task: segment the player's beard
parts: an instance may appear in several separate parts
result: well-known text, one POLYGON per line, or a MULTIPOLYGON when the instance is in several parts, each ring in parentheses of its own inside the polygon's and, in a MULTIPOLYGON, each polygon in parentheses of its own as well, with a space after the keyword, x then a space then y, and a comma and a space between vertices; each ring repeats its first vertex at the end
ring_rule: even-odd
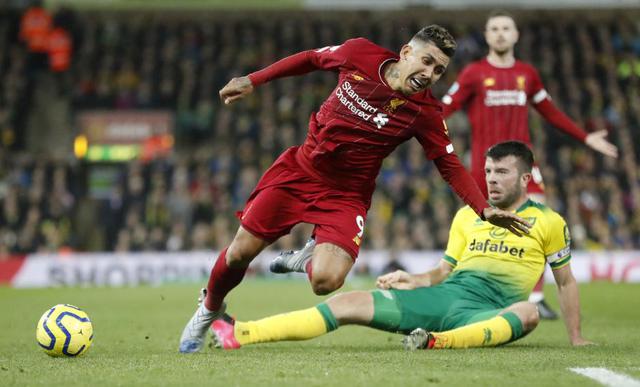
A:
POLYGON ((502 199, 497 200, 493 200, 489 199, 489 203, 494 206, 501 209, 505 209, 511 207, 522 194, 522 188, 518 185, 510 192, 505 192, 502 199))

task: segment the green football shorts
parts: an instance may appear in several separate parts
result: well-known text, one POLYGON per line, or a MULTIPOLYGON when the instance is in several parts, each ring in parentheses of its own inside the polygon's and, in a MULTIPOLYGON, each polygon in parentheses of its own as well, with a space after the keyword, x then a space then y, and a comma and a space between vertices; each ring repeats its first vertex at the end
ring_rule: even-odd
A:
POLYGON ((432 287, 423 287, 410 290, 376 290, 372 291, 374 302, 374 316, 371 326, 375 328, 393 332, 409 333, 416 328, 422 328, 431 331, 441 332, 495 317, 506 307, 512 304, 513 300, 505 296, 498 286, 481 273, 470 271, 462 271, 451 274, 449 278, 442 283, 432 287))

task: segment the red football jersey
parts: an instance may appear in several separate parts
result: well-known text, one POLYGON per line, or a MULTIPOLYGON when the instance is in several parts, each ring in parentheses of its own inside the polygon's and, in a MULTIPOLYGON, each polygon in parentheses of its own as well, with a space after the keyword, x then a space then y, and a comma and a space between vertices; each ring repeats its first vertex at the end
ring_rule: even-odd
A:
POLYGON ((427 158, 431 160, 453 151, 442 116, 440 102, 433 97, 429 90, 408 97, 392 89, 385 83, 382 72, 383 65, 389 61, 398 61, 398 55, 362 38, 348 40, 340 46, 327 47, 314 51, 313 61, 320 68, 339 72, 339 79, 336 87, 315 115, 311 117, 308 135, 298 154, 298 161, 312 173, 320 173, 323 179, 340 187, 371 194, 383 160, 400 144, 415 136, 422 145, 427 158))
POLYGON ((487 205, 481 193, 454 153, 442 115, 442 106, 429 90, 409 96, 393 90, 386 84, 382 71, 386 63, 399 60, 398 55, 362 38, 355 38, 337 46, 331 46, 302 52, 283 59, 259 71, 249 74, 250 81, 256 86, 280 77, 298 75, 319 69, 334 71, 339 75, 337 86, 315 114, 311 115, 307 138, 297 151, 296 159, 303 170, 330 185, 346 191, 359 193, 364 200, 369 202, 375 186, 375 181, 384 159, 400 144, 414 137, 423 145, 426 159, 434 160, 439 171, 460 197, 479 214, 487 205))
POLYGON ((492 146, 499 142, 511 140, 516 140, 531 145, 528 121, 528 103, 537 104, 548 98, 538 72, 530 65, 521 61, 516 61, 513 67, 501 68, 491 65, 485 58, 465 67, 447 93, 443 99, 445 117, 465 106, 472 129, 472 138, 471 145, 472 159, 471 166, 472 174, 484 173, 485 152, 492 146))

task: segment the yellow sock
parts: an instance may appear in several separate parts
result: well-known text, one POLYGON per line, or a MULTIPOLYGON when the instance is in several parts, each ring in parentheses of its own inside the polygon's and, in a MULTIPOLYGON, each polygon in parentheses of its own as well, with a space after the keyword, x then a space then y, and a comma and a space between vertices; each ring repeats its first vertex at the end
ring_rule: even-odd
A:
POLYGON ((293 340, 305 340, 320 336, 328 332, 327 325, 323 316, 317 307, 313 307, 308 309, 277 315, 254 321, 244 322, 236 321, 234 331, 235 337, 239 344, 243 345, 266 342, 293 340))
POLYGON ((517 338, 519 334, 513 335, 517 329, 512 329, 512 323, 511 318, 502 316, 497 316, 487 320, 478 322, 451 330, 443 332, 432 333, 435 339, 433 349, 450 348, 491 347, 506 343, 512 340, 512 337, 517 338))

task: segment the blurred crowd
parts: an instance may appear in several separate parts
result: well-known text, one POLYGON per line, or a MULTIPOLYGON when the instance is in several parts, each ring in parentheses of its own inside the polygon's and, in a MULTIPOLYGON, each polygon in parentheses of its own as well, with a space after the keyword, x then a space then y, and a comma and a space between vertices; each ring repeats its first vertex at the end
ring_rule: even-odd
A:
MULTIPOLYGON (((84 161, 31 153, 20 147, 20 132, 28 106, 29 51, 20 40, 16 18, 4 15, 0 26, 0 254, 68 250, 146 251, 224 248, 239 225, 235 216, 263 172, 285 148, 301 143, 306 135, 308 118, 335 86, 337 76, 329 72, 318 72, 265 84, 246 100, 227 108, 217 100, 217 92, 230 78, 252 72, 283 57, 302 50, 337 44, 351 37, 364 36, 396 52, 423 24, 438 23, 446 25, 458 39, 459 49, 446 75, 433 90, 441 97, 464 65, 486 54, 482 33, 483 19, 472 22, 439 21, 414 13, 300 14, 250 18, 243 14, 170 16, 154 14, 99 15, 90 13, 68 17, 74 44, 72 59, 59 95, 71 101, 74 112, 90 109, 168 109, 175 112, 175 154, 145 163, 138 161, 108 166, 117 174, 104 196, 91 195, 92 165, 84 161)), ((621 156, 618 160, 604 158, 547 125, 534 111, 530 118, 535 155, 543 173, 548 204, 566 217, 577 249, 640 249, 640 180, 637 169, 640 162, 640 22, 615 14, 597 21, 529 16, 518 21, 521 35, 516 56, 536 65, 553 100, 588 132, 607 128, 611 141, 620 147, 621 156)), ((384 163, 365 229, 364 249, 442 249, 446 245, 451 218, 461 204, 430 162, 426 161, 417 140, 399 147, 384 163)), ((448 123, 454 146, 463 160, 469 160, 470 130, 464 114, 455 114, 448 123)), ((301 246, 312 229, 304 225, 273 246, 282 249, 301 246)))

